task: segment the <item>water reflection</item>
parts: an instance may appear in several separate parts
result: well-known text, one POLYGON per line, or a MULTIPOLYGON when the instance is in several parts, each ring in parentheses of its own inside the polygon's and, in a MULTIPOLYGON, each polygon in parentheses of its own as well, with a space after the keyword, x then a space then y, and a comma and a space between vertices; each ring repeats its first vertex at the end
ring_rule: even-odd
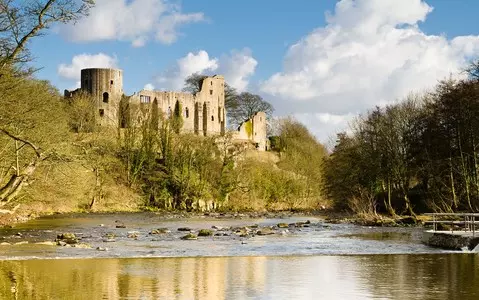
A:
POLYGON ((392 299, 479 299, 479 257, 474 254, 434 254, 430 255, 386 255, 275 257, 232 257, 141 259, 115 259, 0 261, 0 299, 369 299, 373 298, 392 299))

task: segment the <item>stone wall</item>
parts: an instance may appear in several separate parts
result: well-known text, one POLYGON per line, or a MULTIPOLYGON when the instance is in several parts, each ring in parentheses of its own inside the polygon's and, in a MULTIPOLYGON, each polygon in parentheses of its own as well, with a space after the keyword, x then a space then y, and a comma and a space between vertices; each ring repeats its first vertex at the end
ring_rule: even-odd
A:
POLYGON ((266 114, 263 112, 258 112, 248 120, 242 123, 239 127, 237 131, 234 136, 235 139, 240 140, 249 141, 253 143, 256 149, 260 151, 264 151, 268 150, 267 127, 266 114))
POLYGON ((167 118, 173 114, 177 101, 180 105, 183 122, 182 132, 189 132, 201 135, 211 135, 224 133, 225 129, 224 89, 224 77, 216 75, 212 77, 208 77, 203 80, 201 90, 195 94, 181 92, 161 91, 151 91, 143 90, 130 97, 130 103, 151 109, 152 106, 157 106, 159 112, 163 114, 167 118))

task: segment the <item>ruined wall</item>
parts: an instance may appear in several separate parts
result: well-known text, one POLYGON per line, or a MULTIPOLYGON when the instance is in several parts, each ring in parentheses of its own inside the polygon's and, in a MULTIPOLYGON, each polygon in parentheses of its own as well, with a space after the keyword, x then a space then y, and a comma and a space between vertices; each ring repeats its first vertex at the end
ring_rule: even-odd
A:
POLYGON ((81 69, 81 90, 90 93, 95 98, 97 102, 98 116, 100 121, 99 125, 112 125, 116 126, 118 124, 119 116, 119 109, 121 97, 123 94, 123 76, 121 70, 100 68, 81 69))
POLYGON ((189 132, 201 135, 211 135, 224 133, 225 127, 224 92, 224 78, 220 76, 208 77, 203 80, 201 90, 194 95, 189 93, 179 92, 151 91, 143 90, 134 94, 130 98, 130 103, 149 109, 154 105, 158 105, 158 111, 167 118, 173 114, 177 100, 180 105, 183 122, 182 132, 185 133, 189 132))
POLYGON ((163 114, 163 118, 167 118, 173 114, 176 102, 180 103, 181 114, 183 121, 183 128, 180 130, 184 133, 194 131, 194 95, 187 93, 175 92, 153 91, 142 90, 142 91, 136 93, 130 97, 130 102, 145 108, 150 109, 155 105, 158 107, 158 111, 163 114))
POLYGON ((225 109, 224 102, 225 104, 224 85, 224 77, 219 75, 214 76, 205 78, 202 83, 201 89, 195 96, 195 100, 197 104, 199 133, 203 132, 204 135, 211 134, 224 134, 226 121, 225 118, 225 109))
POLYGON ((235 133, 234 138, 240 140, 248 140, 252 142, 258 150, 263 151, 268 150, 268 145, 266 121, 266 114, 263 112, 258 112, 248 120, 244 122, 240 125, 238 129, 235 133))

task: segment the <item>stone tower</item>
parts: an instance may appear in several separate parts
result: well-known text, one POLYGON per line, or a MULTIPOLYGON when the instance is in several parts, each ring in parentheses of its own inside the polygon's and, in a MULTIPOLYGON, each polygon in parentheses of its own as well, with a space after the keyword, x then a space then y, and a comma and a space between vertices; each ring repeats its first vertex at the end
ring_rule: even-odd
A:
POLYGON ((122 71, 117 69, 99 68, 81 69, 81 90, 89 93, 96 99, 99 119, 99 125, 117 125, 119 121, 119 113, 120 101, 123 94, 123 78, 122 71))

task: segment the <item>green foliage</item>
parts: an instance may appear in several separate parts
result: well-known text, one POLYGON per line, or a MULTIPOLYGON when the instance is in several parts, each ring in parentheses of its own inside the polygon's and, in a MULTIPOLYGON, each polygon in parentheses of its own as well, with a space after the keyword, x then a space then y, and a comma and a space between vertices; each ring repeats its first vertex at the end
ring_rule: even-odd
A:
POLYGON ((172 117, 171 124, 173 131, 177 134, 179 134, 184 122, 182 115, 182 107, 179 101, 177 100, 175 104, 172 117))
POLYGON ((261 161, 254 159, 244 159, 237 165, 241 176, 241 189, 237 190, 233 198, 238 198, 239 200, 233 199, 238 206, 238 202, 247 202, 256 209, 260 207, 268 209, 283 209, 314 208, 325 202, 322 193, 322 180, 321 165, 327 153, 325 149, 311 134, 304 125, 292 119, 283 119, 280 123, 278 130, 280 134, 278 138, 281 142, 280 160, 275 163, 268 161, 261 161), (249 191, 244 194, 244 190, 249 191))
POLYGON ((479 207, 478 144, 479 136, 479 82, 475 79, 461 81, 445 81, 440 83, 433 92, 423 96, 409 95, 402 103, 372 110, 367 116, 357 119, 352 135, 340 134, 333 153, 324 165, 326 191, 339 209, 359 210, 363 213, 374 213, 378 210, 394 215, 398 212, 413 215, 418 211, 477 211, 479 207))
POLYGON ((90 95, 86 93, 81 92, 75 95, 70 99, 67 100, 66 108, 65 108, 69 118, 68 122, 70 127, 74 132, 78 133, 93 132, 96 128, 96 106, 95 99, 90 95))

